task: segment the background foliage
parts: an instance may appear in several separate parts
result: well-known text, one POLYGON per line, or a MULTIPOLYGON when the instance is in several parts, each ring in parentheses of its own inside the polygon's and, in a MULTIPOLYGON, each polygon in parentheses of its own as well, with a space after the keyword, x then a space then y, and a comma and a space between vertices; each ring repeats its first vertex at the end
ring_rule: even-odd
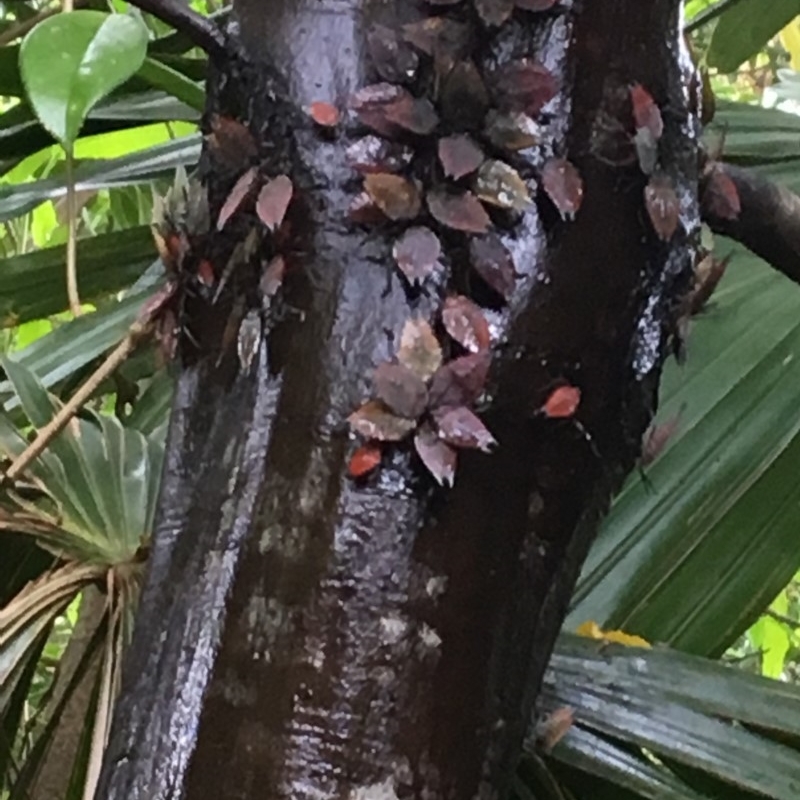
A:
MULTIPOLYGON (((677 420, 677 428, 658 459, 624 486, 585 567, 546 680, 538 727, 534 726, 517 787, 520 798, 797 798, 800 790, 800 598, 799 509, 800 423, 796 401, 800 379, 800 290, 735 244, 718 240, 717 253, 733 257, 708 310, 691 324, 686 365, 667 365, 657 421, 677 420), (617 629, 654 643, 654 649, 631 649, 617 629), (598 623, 595 640, 570 635, 588 620, 598 623)), ((79 108, 49 82, 46 114, 35 94, 48 56, 19 43, 58 7, 53 2, 0 2, 0 351, 0 458, 11 459, 121 339, 163 277, 149 229, 154 193, 164 194, 179 166, 191 170, 199 157, 204 57, 179 34, 118 0, 75 2, 78 8, 138 25, 146 45, 113 80, 86 88, 79 108), (78 280, 84 314, 68 313, 64 269, 67 233, 65 149, 73 151, 78 233, 78 280)), ((101 386, 81 415, 32 466, 21 483, 0 495, 0 797, 89 798, 97 771, 147 552, 173 381, 151 347, 143 347, 101 386)), ((800 4, 794 0, 688 0, 685 17, 697 59, 709 68, 719 108, 707 135, 714 148, 724 136, 723 157, 761 171, 800 192, 800 79, 800 4)), ((225 15, 222 3, 192 2, 201 13, 225 15)), ((107 70, 102 60, 87 69, 90 78, 107 70)))

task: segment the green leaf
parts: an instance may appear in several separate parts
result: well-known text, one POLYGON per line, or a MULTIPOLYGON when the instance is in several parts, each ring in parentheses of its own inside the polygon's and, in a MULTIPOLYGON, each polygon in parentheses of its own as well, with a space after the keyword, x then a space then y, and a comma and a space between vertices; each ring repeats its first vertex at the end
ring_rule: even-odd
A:
MULTIPOLYGON (((106 188, 116 186, 127 186, 147 182, 157 177, 167 176, 179 166, 190 166, 196 163, 200 155, 201 138, 198 133, 170 141, 124 157, 113 159, 83 163, 75 169, 76 191, 106 188)), ((62 197, 67 192, 64 176, 10 186, 0 184, 0 222, 22 215, 46 200, 62 197)))
MULTIPOLYGON (((117 98, 98 105, 89 115, 77 143, 76 150, 80 150, 80 146, 85 139, 116 131, 140 130, 143 125, 152 122, 198 122, 199 114, 181 102, 160 92, 151 91, 117 98)), ((26 158, 54 145, 54 139, 41 125, 27 104, 22 102, 0 115, 0 173, 8 172, 8 168, 3 169, 3 163, 26 158)), ((186 126, 176 125, 174 135, 188 133, 186 126)))
POLYGON ((606 792, 606 797, 618 798, 625 792, 630 796, 649 798, 653 800, 709 800, 695 792, 675 775, 669 771, 651 763, 640 754, 631 753, 618 743, 613 742, 582 726, 575 726, 559 749, 556 758, 561 763, 591 776, 587 789, 592 793, 587 796, 594 799, 597 795, 596 781, 601 778, 613 784, 613 792, 606 792))
POLYGON ((585 565, 567 623, 569 630, 588 619, 707 656, 720 654, 749 626, 800 566, 794 511, 800 498, 795 466, 800 458, 800 421, 796 413, 796 387, 800 372, 800 294, 792 283, 739 249, 715 297, 713 309, 696 320, 688 342, 689 356, 685 368, 669 364, 662 383, 662 421, 685 408, 670 446, 648 470, 652 491, 636 476, 631 477, 617 500, 585 565))
MULTIPOLYGON (((749 629, 748 634, 753 645, 761 651, 762 674, 767 677, 778 678, 782 675, 785 665, 786 657, 791 645, 791 632, 787 625, 768 615, 764 615, 749 629)), ((783 616, 787 615, 789 603, 786 591, 782 591, 771 604, 769 610, 783 616)))
POLYGON ((160 370, 154 376, 148 387, 136 401, 132 412, 125 422, 127 426, 135 428, 148 435, 164 427, 168 419, 174 387, 174 381, 168 370, 160 370))
POLYGON ((800 0, 742 0, 732 5, 721 14, 714 31, 707 56, 709 66, 714 67, 725 73, 733 72, 745 61, 759 52, 767 43, 774 36, 800 13, 800 0))
MULTIPOLYGON (((35 463, 33 469, 44 482, 48 489, 65 507, 65 527, 72 527, 78 539, 91 539, 93 543, 112 527, 108 514, 104 515, 108 493, 100 492, 92 481, 93 475, 87 463, 87 449, 93 444, 94 436, 90 426, 77 422, 82 437, 77 438, 71 429, 66 429, 50 442, 44 456, 35 463)), ((45 390, 35 375, 12 359, 3 358, 1 362, 27 417, 35 428, 41 428, 48 423, 60 406, 45 390)), ((70 546, 70 542, 64 541, 65 550, 70 546)))
POLYGON ((121 121, 135 127, 144 122, 165 122, 176 121, 199 122, 201 116, 196 109, 160 91, 146 91, 119 97, 112 98, 96 107, 89 115, 89 120, 121 121))
MULTIPOLYGON (((800 373, 800 293, 793 283, 742 249, 722 240, 717 242, 720 255, 734 251, 734 258, 707 311, 692 322, 686 365, 666 364, 658 420, 665 421, 682 411, 677 430, 663 454, 647 470, 649 485, 633 474, 619 495, 584 566, 564 629, 571 630, 588 620, 703 655, 720 655, 755 621, 800 567, 800 552, 796 546, 796 510, 800 497, 796 475, 800 454, 800 420, 796 412, 796 388, 800 373)), ((769 163, 759 170, 792 189, 800 184, 797 159, 769 163)), ((766 132, 796 125, 798 120, 780 112, 763 113, 766 132)), ((732 125, 729 140, 735 142, 740 130, 732 125)))
POLYGON ((790 637, 784 626, 776 620, 764 615, 751 627, 749 634, 752 642, 755 647, 762 651, 762 674, 767 677, 778 678, 782 675, 785 665, 786 656, 790 648, 790 637))
POLYGON ((73 144, 88 113, 94 105, 137 71, 146 57, 148 34, 143 25, 132 17, 89 10, 80 10, 44 19, 30 31, 23 41, 20 50, 20 69, 30 101, 44 127, 66 147, 73 144))
POLYGON ((55 619, 84 586, 101 577, 105 571, 105 567, 89 564, 68 564, 42 576, 37 582, 28 585, 3 608, 3 614, 0 618, 0 717, 11 698, 15 684, 23 672, 29 658, 40 650, 42 637, 46 634, 55 619))
MULTIPOLYGON (((733 103, 719 102, 712 131, 706 137, 711 147, 724 134, 723 160, 745 165, 762 165, 769 162, 800 158, 800 117, 796 115, 743 103, 733 103)), ((778 165, 783 168, 787 165, 778 165)))
POLYGON ((554 749, 551 758, 611 780, 646 797, 696 797, 697 793, 682 781, 686 771, 669 767, 672 763, 688 770, 700 770, 716 788, 708 797, 728 797, 728 786, 735 792, 753 793, 776 800, 794 800, 800 790, 800 688, 745 673, 737 669, 665 649, 644 650, 606 644, 564 634, 559 638, 545 677, 541 700, 541 711, 567 706, 573 709, 575 722, 554 749))
POLYGON ((155 59, 146 58, 139 71, 139 75, 155 88, 162 89, 176 98, 181 100, 188 106, 200 112, 205 108, 205 92, 203 88, 176 70, 155 59))
MULTIPOLYGON (((45 452, 29 467, 59 507, 58 517, 40 515, 48 524, 30 530, 44 545, 58 541, 59 553, 82 562, 87 560, 111 565, 129 562, 150 531, 163 455, 163 432, 148 437, 132 427, 125 427, 114 417, 93 414, 84 408, 81 418, 74 418, 71 424, 50 441, 45 452)), ((59 405, 46 391, 34 374, 13 359, 3 358, 2 364, 27 417, 36 429, 46 425, 59 405)), ((3 431, 0 446, 12 455, 18 454, 22 439, 13 440, 3 431)), ((36 504, 25 503, 28 519, 36 517, 36 504)))
POLYGON ((701 12, 703 11, 715 2, 715 0, 687 0, 684 10, 687 20, 691 20, 701 12))
MULTIPOLYGON (((59 313, 68 307, 63 273, 65 256, 65 246, 57 246, 9 258, 0 263, 0 327, 6 327, 30 320, 59 313)), ((101 296, 128 286, 136 280, 153 261, 156 252, 148 225, 106 234, 80 240, 77 244, 77 260, 79 265, 81 296, 84 301, 91 302, 101 296)))
MULTIPOLYGON (((80 654, 77 664, 71 663, 67 668, 69 673, 57 675, 54 688, 43 714, 46 721, 35 730, 33 744, 26 742, 24 757, 16 766, 9 788, 8 800, 20 800, 31 795, 34 780, 41 772, 42 765, 51 750, 59 728, 68 725, 71 720, 65 713, 66 706, 75 696, 79 689, 90 688, 90 708, 96 706, 95 697, 112 670, 106 671, 102 662, 111 655, 120 636, 120 625, 110 625, 110 608, 105 608, 93 633, 87 641, 78 640, 74 654, 80 654), (88 675, 92 674, 92 683, 87 686, 86 682, 88 675), (99 658, 101 662, 99 668, 93 668, 99 658)), ((85 695, 78 694, 78 703, 71 703, 70 714, 75 718, 86 709, 85 695)), ((98 726, 95 731, 87 730, 91 725, 85 717, 82 739, 99 737, 107 728, 98 726)), ((84 771, 79 764, 75 764, 71 772, 73 776, 84 771)), ((84 795, 79 789, 66 796, 76 799, 84 795)), ((108 606, 121 606, 120 600, 109 598, 108 606)), ((73 732, 74 728, 70 726, 68 731, 73 732)), ((87 750, 84 745, 80 750, 87 750)))
MULTIPOLYGON (((49 388, 78 372, 93 360, 121 341, 138 315, 141 308, 153 291, 152 285, 131 294, 119 303, 111 304, 96 311, 71 320, 14 354, 14 360, 36 374, 44 386, 49 388)), ((6 412, 19 407, 19 402, 7 380, 0 383, 0 401, 4 400, 6 412)))

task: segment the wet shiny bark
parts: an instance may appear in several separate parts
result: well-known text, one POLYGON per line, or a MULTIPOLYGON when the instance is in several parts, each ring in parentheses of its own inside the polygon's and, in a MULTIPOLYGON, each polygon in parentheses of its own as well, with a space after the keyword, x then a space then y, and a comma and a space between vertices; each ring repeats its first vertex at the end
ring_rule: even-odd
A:
MULTIPOLYGON (((344 108, 351 93, 372 81, 364 31, 376 21, 392 27, 413 5, 365 0, 238 0, 242 55, 215 65, 208 110, 241 118, 258 136, 262 164, 291 176, 295 189, 284 311, 266 326, 256 361, 246 370, 219 346, 233 301, 210 307, 197 300, 187 303, 188 325, 201 345, 181 372, 150 570, 98 798, 136 800, 151 798, 301 800, 458 800, 503 797, 574 581, 612 493, 633 465, 655 407, 659 374, 675 328, 674 312, 692 274, 691 238, 697 235, 695 125, 689 113, 676 0, 563 3, 555 13, 513 20, 481 38, 472 55, 481 71, 521 56, 536 58, 558 76, 562 87, 545 127, 543 150, 569 157, 584 177, 586 198, 575 222, 564 222, 542 198, 501 234, 521 277, 512 301, 495 315, 501 332, 481 417, 500 443, 493 455, 462 451, 454 489, 438 488, 406 445, 388 447, 377 476, 356 483, 346 473, 353 446, 345 418, 371 394, 370 373, 393 354, 404 322, 413 315, 432 318, 441 302, 437 291, 409 294, 391 261, 397 227, 363 228, 346 217, 358 184, 343 155, 353 134, 321 135, 304 110, 322 99, 344 108), (631 116, 627 87, 638 80, 663 108, 662 164, 682 199, 682 229, 666 244, 649 229, 642 199, 646 178, 629 159, 632 145, 615 121, 631 116), (559 380, 580 387, 583 398, 576 419, 548 420, 538 410, 559 380)), ((232 177, 207 153, 204 167, 213 208, 219 209, 232 177)), ((252 287, 244 280, 234 288, 252 304, 252 287)))

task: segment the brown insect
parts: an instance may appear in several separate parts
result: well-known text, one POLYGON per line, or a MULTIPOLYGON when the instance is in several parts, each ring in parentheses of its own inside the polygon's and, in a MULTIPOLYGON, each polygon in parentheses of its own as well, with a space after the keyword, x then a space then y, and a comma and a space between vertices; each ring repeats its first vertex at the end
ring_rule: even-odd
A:
POLYGON ((575 722, 574 709, 568 706, 563 706, 556 709, 536 724, 536 738, 545 753, 550 753, 553 749, 566 735, 575 722))
POLYGON ((662 423, 652 425, 646 432, 643 438, 642 451, 640 458, 640 465, 644 467, 654 462, 664 449, 669 441, 674 435, 678 428, 685 406, 682 406, 679 412, 662 423))

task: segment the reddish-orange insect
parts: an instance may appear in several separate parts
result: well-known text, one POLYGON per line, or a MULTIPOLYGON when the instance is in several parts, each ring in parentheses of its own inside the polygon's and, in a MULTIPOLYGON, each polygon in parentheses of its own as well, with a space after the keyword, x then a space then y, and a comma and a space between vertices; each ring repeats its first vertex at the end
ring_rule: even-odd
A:
POLYGON ((577 387, 570 384, 562 384, 551 391, 544 403, 538 411, 549 419, 560 420, 568 420, 582 435, 594 455, 599 459, 600 455, 595 444, 592 436, 582 423, 575 416, 581 401, 581 390, 577 387))
POLYGON ((663 119, 659 108, 650 94, 641 84, 635 83, 630 88, 630 94, 635 124, 637 129, 646 128, 650 133, 654 141, 658 141, 663 133, 663 119))
POLYGON ((337 108, 330 103, 318 101, 311 104, 309 108, 309 114, 315 123, 323 127, 335 127, 339 122, 340 118, 340 114, 337 108))
POLYGON ((566 384, 555 388, 550 394, 541 409, 544 414, 549 418, 556 419, 569 418, 573 417, 580 403, 581 397, 580 388, 566 384))
POLYGON ((348 467, 348 471, 351 477, 358 478, 364 477, 371 472, 380 464, 381 458, 381 447, 373 443, 369 443, 359 447, 352 455, 348 467))

